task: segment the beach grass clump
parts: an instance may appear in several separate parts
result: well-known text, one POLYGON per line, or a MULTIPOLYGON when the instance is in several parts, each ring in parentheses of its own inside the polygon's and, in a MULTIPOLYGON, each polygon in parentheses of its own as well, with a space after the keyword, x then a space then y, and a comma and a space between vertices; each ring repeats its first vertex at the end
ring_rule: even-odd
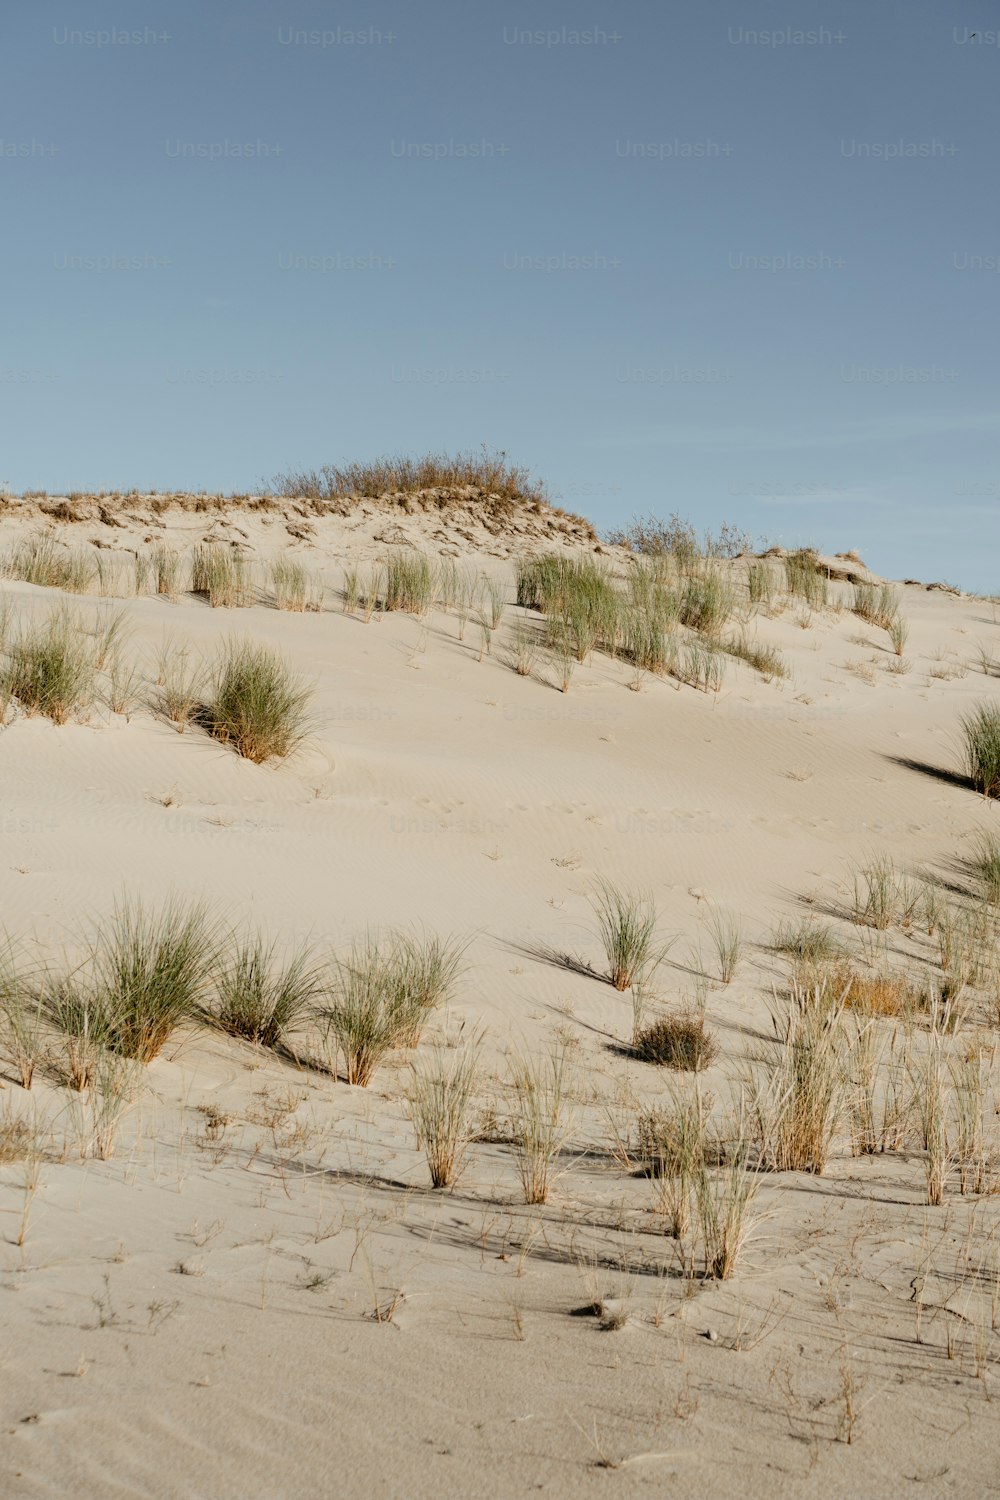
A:
POLYGON ((641 556, 655 558, 668 558, 683 569, 696 565, 703 555, 696 530, 691 522, 674 513, 665 519, 651 513, 643 518, 635 518, 627 527, 612 532, 608 539, 611 544, 624 546, 641 556))
POLYGON ((399 1043, 412 1022, 402 1003, 394 971, 393 954, 382 947, 377 938, 369 937, 364 943, 356 945, 347 957, 337 961, 333 974, 331 1003, 320 1012, 333 1050, 335 1068, 343 1059, 344 1075, 348 1084, 365 1087, 386 1055, 399 1043))
POLYGON ((310 728, 311 689, 295 676, 279 653, 245 640, 231 640, 222 647, 214 672, 210 701, 204 714, 213 737, 231 746, 243 757, 259 765, 273 758, 285 758, 302 743, 310 728))
POLYGON ((880 1024, 878 1016, 855 1016, 845 1060, 845 1100, 849 1121, 852 1155, 869 1156, 900 1151, 904 1145, 912 1109, 912 1088, 910 1076, 910 1029, 906 1026, 886 1028, 880 1024))
POLYGON ((707 528, 700 540, 693 523, 675 513, 665 519, 652 513, 644 518, 634 518, 627 527, 613 531, 608 538, 610 544, 623 546, 642 556, 658 559, 669 559, 685 571, 698 565, 704 559, 733 559, 753 549, 753 538, 734 523, 723 521, 715 534, 707 528))
POLYGON ((964 741, 964 753, 965 771, 975 788, 988 798, 1000 798, 1000 704, 985 701, 960 720, 964 741))
POLYGON ((700 1009, 658 1018, 639 1028, 634 1035, 633 1048, 636 1057, 643 1062, 680 1071, 698 1072, 709 1066, 717 1054, 717 1045, 714 1038, 707 1029, 704 1012, 700 1009))
POLYGON ((780 651, 774 646, 761 644, 758 640, 751 640, 744 631, 738 636, 730 638, 723 643, 723 649, 728 655, 743 660, 753 667, 767 682, 788 677, 789 669, 780 651))
POLYGON ((395 935, 393 948, 396 986, 399 996, 399 1010, 411 1018, 402 1033, 403 1044, 412 1046, 418 1043, 424 1022, 432 1011, 449 1002, 465 969, 466 941, 455 937, 444 938, 403 932, 395 935))
POLYGON ((496 630, 501 623, 508 601, 506 580, 485 575, 480 580, 478 594, 480 612, 489 622, 491 630, 496 630))
POLYGON ((323 586, 305 566, 296 560, 279 557, 271 562, 269 571, 270 583, 276 608, 284 611, 295 612, 318 611, 322 609, 323 586))
POLYGON ((433 606, 436 590, 434 570, 430 560, 415 549, 399 549, 388 553, 383 564, 381 597, 383 610, 408 612, 420 616, 426 615, 433 606))
POLYGON ((890 855, 875 855, 855 870, 853 877, 852 902, 852 919, 856 925, 870 927, 883 932, 895 924, 906 930, 911 926, 922 898, 921 889, 898 872, 890 855))
POLYGON ((774 569, 767 560, 759 559, 748 562, 747 587, 749 602, 753 609, 770 615, 774 610, 778 588, 778 580, 774 569))
POLYGON ((414 1063, 408 1103, 411 1118, 419 1145, 425 1154, 433 1188, 438 1189, 454 1185, 460 1174, 473 1133, 471 1106, 477 1079, 478 1058, 474 1047, 450 1053, 440 1051, 428 1062, 414 1063))
POLYGON ((572 1124, 567 1102, 566 1054, 564 1049, 556 1048, 547 1057, 512 1056, 509 1061, 514 1097, 512 1115, 517 1168, 525 1204, 545 1204, 550 1194, 554 1167, 558 1156, 569 1140, 572 1124))
POLYGON ((869 623, 885 631, 889 636, 896 656, 901 658, 909 633, 908 625, 900 612, 900 601, 898 591, 889 583, 877 584, 863 579, 854 584, 851 608, 852 612, 869 623))
POLYGON ((860 580, 854 583, 851 607, 851 611, 867 622, 887 631, 899 612, 899 595, 892 585, 888 583, 877 584, 870 581, 860 580))
POLYGON ((828 577, 817 562, 815 553, 810 549, 802 548, 784 558, 786 591, 789 595, 803 599, 812 610, 826 607, 829 601, 828 577))
POLYGON ((922 1054, 911 1062, 913 1105, 923 1149, 926 1184, 926 1201, 929 1206, 941 1206, 945 1200, 945 1193, 951 1166, 950 1118, 953 1088, 953 1082, 939 1031, 935 1027, 922 1054))
POLYGON ((126 657, 122 651, 115 648, 107 664, 107 683, 104 693, 104 700, 112 712, 130 718, 133 711, 140 705, 146 692, 147 685, 144 671, 136 662, 126 657))
POLYGON ((789 1005, 784 1014, 772 1009, 776 1056, 771 1057, 765 1081, 754 1073, 746 1079, 742 1102, 754 1137, 759 1163, 774 1171, 805 1171, 821 1175, 825 1167, 837 1127, 843 1099, 842 1038, 843 1001, 824 982, 811 987, 792 986, 789 1005))
POLYGON ((125 580, 131 573, 132 557, 124 558, 116 552, 102 549, 95 549, 92 560, 95 568, 98 593, 103 597, 125 597, 135 591, 130 584, 126 585, 125 580))
POLYGON ((192 659, 189 648, 167 638, 161 648, 157 660, 155 681, 151 704, 154 710, 161 713, 181 734, 200 712, 206 674, 203 663, 192 659))
POLYGON ((743 954, 744 943, 742 926, 736 916, 714 910, 708 922, 709 932, 718 962, 720 980, 723 985, 731 984, 743 954))
POLYGON ((521 559, 517 565, 516 600, 519 606, 537 610, 547 616, 554 627, 559 627, 577 662, 585 662, 596 648, 614 654, 620 636, 624 597, 608 570, 589 559, 568 559, 548 555, 527 560, 521 559))
POLYGON ((3 570, 8 577, 37 586, 59 589, 76 594, 88 593, 94 581, 95 571, 92 555, 79 549, 67 548, 46 532, 38 532, 21 540, 4 559, 3 570))
POLYGON ((981 835, 969 863, 971 872, 979 885, 985 899, 992 906, 1000 906, 1000 838, 991 831, 981 835))
POLYGON ((77 1148, 82 1160, 91 1156, 99 1160, 108 1160, 113 1156, 123 1118, 140 1093, 142 1062, 105 1050, 98 1054, 86 1092, 77 1094, 70 1102, 69 1116, 75 1128, 77 1148))
POLYGON ((217 929, 203 904, 171 898, 157 911, 131 896, 119 901, 111 919, 98 930, 91 959, 93 1011, 100 1018, 101 1038, 111 1050, 144 1063, 152 1061, 179 1027, 194 1020, 210 986, 221 949, 217 929))
POLYGON ((323 989, 323 972, 307 949, 300 949, 281 962, 276 943, 266 941, 258 932, 240 938, 220 962, 216 986, 216 999, 212 1014, 222 1029, 255 1045, 273 1049, 287 1044, 290 1033, 307 1019, 323 989))
POLYGON ((113 1041, 107 1011, 93 991, 78 981, 75 975, 48 975, 40 990, 41 1003, 48 1022, 64 1039, 63 1055, 59 1060, 62 1079, 66 1086, 78 1092, 92 1086, 102 1053, 113 1041))
POLYGON ((59 726, 74 718, 81 718, 93 707, 97 697, 95 647, 77 621, 63 611, 56 611, 42 625, 25 625, 8 644, 6 660, 1 670, 4 697, 14 697, 27 715, 43 715, 59 726))
POLYGON ((793 973, 800 984, 815 983, 820 977, 824 969, 842 960, 845 954, 844 945, 833 927, 810 918, 805 918, 798 921, 780 923, 776 929, 771 942, 772 949, 789 957, 792 961, 793 973))
POLYGON ((181 555, 175 550, 162 542, 158 542, 153 545, 148 561, 148 565, 152 578, 155 594, 168 599, 175 599, 180 591, 181 575, 181 555))
POLYGON ((674 939, 663 940, 658 934, 657 913, 651 897, 626 891, 605 880, 601 880, 591 902, 597 921, 597 930, 608 967, 608 979, 615 989, 621 992, 643 983, 665 957, 674 939))
POLYGON ((545 647, 548 658, 552 664, 558 689, 564 694, 568 692, 577 662, 575 646, 572 634, 562 618, 546 618, 545 647))
POLYGON ((658 676, 668 675, 676 666, 679 647, 673 623, 661 613, 632 607, 626 611, 623 617, 619 654, 640 672, 646 671, 658 676))
POLYGON ((27 1164, 28 1170, 25 1176, 27 1202, 30 1191, 27 1184, 33 1181, 37 1183, 37 1178, 34 1174, 42 1150, 42 1133, 37 1118, 27 1117, 18 1113, 6 1098, 0 1108, 0 1167, 21 1161, 27 1164))
POLYGON ((909 636, 909 626, 901 614, 897 614, 886 627, 895 656, 901 659, 909 636))
POLYGON ((110 660, 121 653, 130 636, 127 618, 124 610, 112 611, 103 610, 99 607, 95 612, 92 625, 82 627, 94 642, 94 665, 97 670, 106 670, 110 660))
POLYGON ((653 617, 667 627, 676 626, 680 621, 684 590, 680 573, 668 558, 646 558, 638 561, 628 574, 625 597, 627 607, 633 612, 653 617))
POLYGON ((752 1207, 760 1186, 760 1174, 750 1163, 747 1148, 741 1142, 730 1154, 720 1169, 713 1173, 703 1163, 695 1179, 695 1202, 706 1277, 713 1280, 728 1280, 734 1275, 746 1244, 759 1220, 752 1207))
POLYGON ((460 975, 465 944, 453 939, 395 934, 383 940, 371 935, 335 964, 331 987, 331 1003, 320 1011, 338 1062, 342 1057, 347 1083, 366 1086, 379 1063, 396 1047, 416 1046, 429 1013, 449 999, 460 975))
POLYGON ((347 615, 356 613, 360 607, 362 599, 362 583, 359 568, 353 564, 344 567, 343 574, 342 594, 344 611, 347 615))
POLYGON ((554 555, 546 554, 538 557, 519 557, 516 562, 516 602, 519 607, 551 614, 558 595, 561 572, 561 560, 554 555))
POLYGON ((682 624, 708 637, 717 638, 735 608, 735 595, 730 580, 715 566, 707 564, 702 569, 687 576, 680 602, 680 620, 682 624))
POLYGON ((38 989, 19 961, 13 942, 4 936, 0 941, 0 1051, 16 1072, 22 1088, 31 1089, 36 1068, 44 1052, 42 1001, 38 989))
POLYGON ((507 663, 518 676, 530 677, 536 669, 542 644, 538 631, 527 620, 518 620, 514 627, 505 658, 507 663))
POLYGON ((447 612, 454 608, 465 583, 462 571, 454 558, 444 558, 439 565, 437 572, 435 604, 447 612))
POLYGON ((687 1237, 691 1224, 695 1185, 712 1151, 708 1135, 709 1104, 696 1084, 691 1086, 670 1085, 670 1107, 641 1110, 638 1117, 638 1146, 654 1185, 656 1212, 664 1218, 664 1232, 681 1242, 687 1237))
POLYGON ((693 637, 685 641, 670 669, 672 675, 679 681, 706 693, 718 694, 721 690, 725 674, 725 656, 716 646, 714 642, 693 637))
POLYGON ((212 608, 246 607, 254 603, 255 593, 250 560, 236 548, 218 541, 196 545, 191 558, 191 591, 207 599, 212 608))
POLYGON ((543 558, 535 560, 538 565, 531 581, 519 573, 518 601, 539 609, 561 628, 577 662, 585 662, 596 649, 615 655, 621 641, 626 604, 626 597, 608 570, 590 559, 543 558))

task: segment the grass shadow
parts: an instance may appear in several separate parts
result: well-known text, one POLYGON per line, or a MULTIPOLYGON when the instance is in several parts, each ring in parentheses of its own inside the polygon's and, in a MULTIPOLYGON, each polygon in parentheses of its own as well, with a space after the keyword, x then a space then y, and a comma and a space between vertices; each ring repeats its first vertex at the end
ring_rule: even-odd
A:
POLYGON ((976 791, 971 778, 966 774, 957 772, 923 761, 906 757, 888 755, 883 757, 888 762, 899 767, 951 786, 965 790, 976 791))

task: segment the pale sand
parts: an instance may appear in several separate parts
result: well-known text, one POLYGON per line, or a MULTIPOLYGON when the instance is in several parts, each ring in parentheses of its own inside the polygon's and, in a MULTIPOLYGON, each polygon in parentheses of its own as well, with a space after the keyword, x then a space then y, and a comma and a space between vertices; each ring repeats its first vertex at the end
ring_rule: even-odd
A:
MULTIPOLYGON (((998 1199, 926 1208, 919 1157, 852 1159, 845 1139, 822 1178, 787 1173, 764 1182, 760 1225, 733 1280, 686 1294, 652 1212, 651 1186, 610 1159, 605 1111, 630 1087, 649 1102, 665 1099, 664 1075, 614 1050, 630 1034, 630 1001, 596 979, 544 961, 545 948, 600 963, 588 901, 599 876, 650 889, 676 945, 658 980, 664 998, 694 994, 693 947, 712 965, 706 921, 713 906, 741 915, 751 946, 734 983, 708 990, 708 1017, 721 1051, 704 1084, 719 1099, 769 1025, 767 1002, 788 968, 763 947, 776 922, 841 898, 853 860, 887 848, 901 867, 943 874, 997 814, 970 790, 919 769, 959 770, 959 715, 997 689, 977 668, 979 642, 1000 656, 1000 627, 986 602, 905 587, 910 672, 891 676, 885 635, 846 612, 797 626, 797 606, 752 628, 786 655, 792 679, 771 684, 734 662, 718 699, 659 680, 628 692, 629 670, 602 657, 577 671, 567 696, 479 654, 475 626, 460 643, 454 616, 346 618, 333 593, 323 614, 211 610, 200 601, 123 600, 136 649, 153 654, 166 633, 208 652, 234 630, 278 647, 316 684, 319 728, 288 764, 256 768, 194 730, 181 735, 146 712, 62 727, 22 717, 0 732, 0 925, 58 958, 122 892, 207 894, 227 917, 341 948, 375 925, 412 924, 473 937, 459 1002, 434 1020, 424 1041, 478 1030, 501 1114, 504 1048, 568 1041, 577 1097, 577 1135, 549 1204, 525 1210, 508 1146, 476 1144, 457 1190, 432 1194, 405 1107, 405 1053, 361 1091, 204 1032, 178 1039, 154 1065, 110 1162, 45 1159, 21 1249, 22 1166, 1 1167, 0 1493, 14 1497, 455 1497, 650 1493, 688 1497, 977 1496, 999 1492, 1000 1335, 990 1332, 987 1380, 972 1369, 973 1290, 960 1277, 998 1222, 998 1199), (862 1384, 854 1444, 837 1441, 843 1366, 862 1384), (597 1292, 629 1309, 621 1331, 573 1314, 597 1292), (230 1117, 217 1142, 206 1139, 205 1104, 230 1117), (912 1281, 926 1273, 919 1344, 912 1281), (878 657, 872 685, 843 668, 878 657), (370 1317, 401 1293, 390 1323, 370 1317)), ((275 518, 229 515, 259 557, 289 547, 339 588, 340 560, 382 556, 379 515, 320 518, 311 536, 294 542, 275 518)), ((7 1073, 0 1104, 32 1102, 60 1140, 68 1129, 64 1095, 43 1077, 27 1097, 7 1073)), ((57 527, 59 535, 129 547, 153 532, 142 520, 57 527)), ((0 591, 26 618, 67 597, 7 580, 0 591)), ((165 512, 167 539, 191 545, 218 517, 165 512)), ((39 519, 12 506, 0 525, 0 551, 39 519)), ((510 574, 509 564, 480 550, 469 563, 510 574)), ((428 522, 407 517, 406 534, 423 539, 428 522)))

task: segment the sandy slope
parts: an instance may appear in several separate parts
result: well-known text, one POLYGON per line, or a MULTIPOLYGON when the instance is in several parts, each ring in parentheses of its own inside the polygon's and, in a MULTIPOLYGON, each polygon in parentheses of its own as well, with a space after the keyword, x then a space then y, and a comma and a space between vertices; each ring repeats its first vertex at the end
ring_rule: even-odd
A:
MULTIPOLYGON (((687 1295, 652 1213, 649 1181, 627 1176, 609 1155, 605 1108, 625 1097, 664 1098, 663 1077, 616 1049, 630 1031, 630 1003, 597 979, 546 959, 551 950, 598 962, 588 899, 600 875, 652 890, 666 930, 681 934, 659 979, 664 999, 695 995, 698 946, 712 969, 706 922, 714 907, 740 914, 753 945, 734 983, 708 990, 708 1015, 721 1047, 705 1086, 721 1097, 747 1048, 770 1027, 766 1002, 784 967, 763 946, 776 920, 839 900, 853 860, 887 848, 902 866, 947 874, 966 841, 996 817, 970 790, 930 772, 958 769, 958 716, 996 688, 976 667, 979 642, 1000 656, 1000 629, 988 604, 911 586, 904 590, 911 671, 893 676, 884 636, 846 612, 799 625, 796 606, 754 628, 786 654, 791 680, 771 684, 734 662, 718 699, 656 680, 631 693, 627 669, 602 658, 578 671, 565 697, 545 678, 519 679, 496 654, 480 663, 475 628, 460 642, 454 616, 347 618, 332 595, 323 614, 211 610, 200 601, 124 600, 136 652, 151 657, 167 632, 209 654, 234 629, 280 647, 316 685, 317 731, 289 764, 256 768, 194 731, 181 735, 146 712, 63 727, 20 717, 0 733, 1 924, 55 957, 123 892, 206 894, 226 917, 339 947, 374 925, 415 923, 472 937, 462 997, 427 1040, 484 1030, 488 1097, 503 1111, 504 1047, 563 1039, 572 1057, 578 1126, 551 1203, 524 1209, 508 1147, 480 1143, 456 1192, 433 1195, 405 1112, 405 1057, 382 1069, 366 1092, 204 1033, 178 1040, 153 1066, 112 1161, 82 1163, 53 1149, 42 1166, 20 1249, 25 1172, 0 1167, 2 1344, 0 1356, 0 1493, 13 1496, 396 1497, 650 1492, 692 1496, 972 1496, 1000 1492, 995 1412, 1000 1336, 990 1332, 987 1379, 973 1373, 967 1258, 997 1225, 997 1199, 926 1209, 917 1158, 853 1160, 845 1142, 823 1178, 787 1175, 765 1184, 762 1223, 734 1280, 687 1295), (620 1298, 630 1315, 618 1332, 571 1313, 600 1295, 620 1298), (861 1385, 855 1443, 842 1443, 842 1369, 861 1385), (925 1275, 919 1343, 912 1282, 925 1275), (229 1122, 211 1131, 200 1106, 212 1105, 229 1122), (869 682, 844 667, 876 659, 869 682)), ((321 517, 297 540, 274 517, 177 512, 159 518, 179 542, 235 527, 258 556, 290 546, 338 587, 342 561, 381 556, 384 515, 321 517)), ((58 528, 126 550, 151 535, 145 515, 120 527, 86 521, 58 528)), ((57 1141, 73 1136, 64 1094, 43 1079, 30 1096, 57 1141)), ((7 580, 1 592, 25 617, 63 596, 7 580)), ((18 513, 0 521, 0 546, 40 518, 18 513)), ((484 548, 471 555, 476 568, 509 569, 484 548)), ((405 535, 427 540, 426 517, 402 520, 405 535)), ((9 1077, 2 1100, 25 1103, 9 1077)))

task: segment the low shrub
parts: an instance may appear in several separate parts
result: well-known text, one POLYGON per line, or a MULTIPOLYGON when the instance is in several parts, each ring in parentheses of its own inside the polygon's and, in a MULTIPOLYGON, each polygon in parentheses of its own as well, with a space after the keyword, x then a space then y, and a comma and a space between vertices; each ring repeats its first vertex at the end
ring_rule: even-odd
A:
POLYGON ((672 1016, 658 1018, 639 1030, 634 1039, 633 1048, 638 1060, 676 1070, 697 1072, 709 1067, 718 1052, 716 1043, 706 1026, 703 1012, 689 1012, 672 1016))

